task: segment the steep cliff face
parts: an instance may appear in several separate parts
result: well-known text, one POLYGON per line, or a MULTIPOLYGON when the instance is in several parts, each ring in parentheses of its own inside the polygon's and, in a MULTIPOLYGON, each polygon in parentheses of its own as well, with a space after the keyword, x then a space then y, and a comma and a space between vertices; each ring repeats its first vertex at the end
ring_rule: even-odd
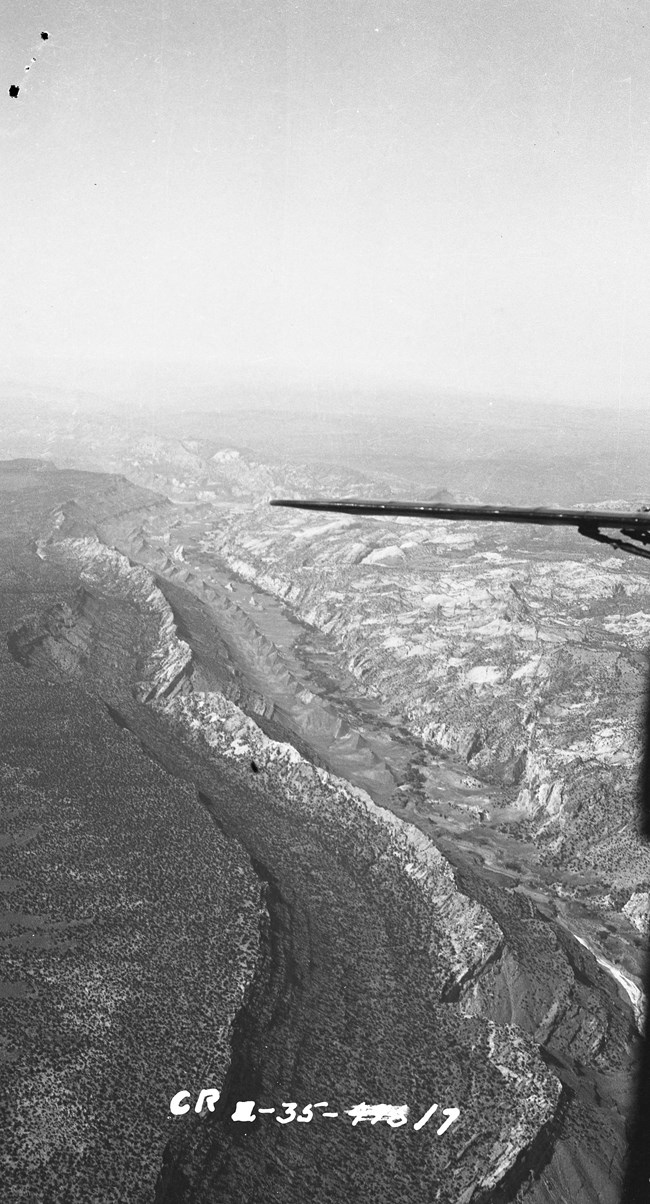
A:
POLYGON ((460 983, 492 959, 503 936, 487 912, 458 891, 450 864, 423 833, 372 802, 366 793, 312 765, 290 745, 269 740, 254 721, 236 705, 218 693, 195 690, 192 685, 192 653, 188 644, 178 636, 173 612, 148 570, 130 564, 125 556, 94 538, 58 539, 47 554, 75 564, 81 583, 74 606, 60 603, 42 616, 16 628, 9 636, 14 653, 26 663, 49 659, 67 675, 92 680, 95 674, 104 686, 114 680, 112 656, 122 651, 115 631, 103 632, 107 598, 126 602, 144 621, 149 637, 146 653, 136 659, 138 679, 133 682, 134 696, 143 702, 157 702, 222 755, 240 760, 254 759, 259 767, 278 774, 287 794, 296 806, 303 804, 305 780, 335 793, 347 838, 365 847, 356 830, 366 831, 370 822, 374 835, 367 843, 381 861, 393 864, 423 891, 428 907, 440 925, 440 939, 446 946, 446 962, 454 982, 460 983))
MULTIPOLYGON (((176 762, 182 753, 169 753, 175 742, 189 751, 204 791, 215 764, 229 763, 252 782, 250 814, 237 813, 206 790, 213 813, 239 837, 291 907, 266 901, 293 967, 291 988, 278 964, 268 966, 248 1041, 254 1045, 264 1034, 286 1066, 282 1095, 316 1092, 315 1076, 325 1070, 313 1041, 324 1021, 328 1031, 328 1058, 337 1068, 336 1093, 378 1091, 393 1089, 423 1100, 432 1057, 437 1067, 435 1090, 446 1106, 458 1106, 465 1118, 462 1133, 445 1148, 460 1151, 471 1136, 471 1154, 459 1157, 449 1186, 441 1188, 440 1199, 483 1199, 538 1139, 548 1143, 547 1127, 558 1109, 562 1086, 540 1058, 533 1041, 457 1006, 456 1001, 499 955, 504 936, 486 909, 459 890, 449 863, 425 835, 374 804, 368 795, 310 764, 292 746, 270 740, 248 716, 217 692, 195 688, 190 645, 178 636, 170 608, 148 572, 91 539, 66 539, 61 528, 44 554, 74 563, 82 586, 74 607, 52 609, 40 620, 13 632, 14 650, 26 663, 50 664, 119 704, 124 722, 145 737, 155 755, 176 762), (269 982, 285 1001, 288 1019, 315 1055, 310 1066, 287 1059, 286 1028, 267 1014, 269 982), (126 705, 124 638, 140 631, 137 662, 131 662, 130 687, 135 703, 126 705), (349 990, 356 1001, 365 998, 368 1018, 351 1038, 349 990), (378 1017, 389 1030, 398 1062, 376 1044, 378 1017), (133 613, 131 630, 105 621, 117 604, 133 613), (306 948, 294 942, 298 914, 311 932, 306 948), (486 1128, 479 1121, 488 1098, 497 1119, 486 1128), (320 910, 324 896, 337 925, 324 925, 320 910), (154 730, 172 732, 163 751, 154 730), (473 1066, 471 1081, 463 1082, 462 1064, 473 1066), (154 729, 139 715, 142 706, 155 721, 154 729), (360 928, 355 909, 368 916, 360 928), (376 930, 367 924, 374 913, 376 930)), ((441 1143, 398 1162, 417 1199, 421 1174, 436 1175, 448 1155, 441 1143)), ((389 1199, 395 1166, 381 1163, 368 1199, 389 1199)), ((333 1167, 350 1142, 359 1147, 355 1130, 343 1125, 330 1153, 333 1167)), ((192 1176, 188 1198, 202 1199, 212 1171, 192 1176)), ((265 1174, 259 1161, 246 1169, 242 1183, 265 1174)), ((233 1175, 240 1154, 236 1154, 219 1175, 233 1175)), ((267 1092, 277 1070, 265 1072, 261 1070, 267 1092)), ((304 1182, 297 1176, 296 1199, 304 1197, 304 1182)), ((297 1146, 288 1142, 289 1162, 298 1155, 297 1146)), ((204 1142, 204 1126, 189 1142, 204 1142)), ((188 1152, 188 1168, 197 1159, 188 1152)))
POLYGON ((88 541, 87 576, 80 582, 84 561, 76 552, 47 560, 34 553, 54 503, 57 510, 79 485, 79 476, 21 466, 0 474, 2 587, 0 594, 0 875, 3 964, 0 979, 0 1105, 3 1119, 0 1166, 3 1199, 22 1204, 66 1200, 142 1204, 151 1201, 163 1151, 171 1133, 168 1100, 186 1083, 222 1082, 228 1070, 233 1022, 258 966, 264 907, 260 882, 242 848, 216 828, 192 785, 155 764, 124 724, 118 708, 124 681, 139 680, 136 658, 156 649, 162 618, 138 577, 88 541), (101 666, 107 684, 103 694, 89 687, 101 666), (96 590, 98 555, 103 560, 106 591, 96 590), (127 581, 139 605, 129 603, 127 581))
POLYGON ((487 911, 458 891, 451 866, 434 845, 421 832, 374 804, 368 795, 307 762, 293 747, 269 740, 251 719, 232 703, 213 693, 194 693, 168 703, 166 709, 222 756, 247 761, 253 759, 259 770, 276 777, 281 784, 289 816, 320 808, 321 821, 326 813, 329 824, 339 831, 354 856, 377 879, 394 876, 396 880, 387 887, 393 895, 409 882, 418 888, 434 927, 430 952, 438 964, 435 980, 444 982, 444 990, 449 992, 477 973, 493 958, 503 938, 500 931, 487 911))
MULTIPOLYGON (((137 668, 142 680, 135 684, 136 695, 146 701, 171 694, 187 685, 192 669, 191 650, 176 638, 173 614, 148 571, 131 565, 126 557, 93 537, 72 539, 63 538, 48 547, 47 555, 73 566, 78 574, 80 583, 73 603, 59 603, 37 618, 33 617, 10 633, 9 642, 14 654, 25 662, 49 658, 71 676, 81 679, 100 667, 104 682, 120 685, 125 664, 132 662, 135 651, 137 668), (111 623, 112 616, 118 623, 117 608, 123 612, 127 609, 131 619, 130 633, 137 636, 137 643, 128 648, 122 632, 118 635, 111 623), (117 603, 112 615, 107 602, 117 603)), ((44 540, 39 546, 39 554, 44 558, 46 544, 44 540)))
POLYGON ((650 930, 650 894, 647 892, 634 892, 622 909, 637 929, 646 936, 650 930))

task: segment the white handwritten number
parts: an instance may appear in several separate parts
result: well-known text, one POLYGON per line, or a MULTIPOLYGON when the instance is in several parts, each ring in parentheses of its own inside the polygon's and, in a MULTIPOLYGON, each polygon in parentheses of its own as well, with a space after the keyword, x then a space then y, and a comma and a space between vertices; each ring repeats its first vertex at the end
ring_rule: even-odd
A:
POLYGON ((418 1130, 422 1128, 427 1122, 433 1114, 437 1110, 438 1106, 437 1103, 431 1106, 419 1121, 413 1125, 414 1130, 418 1130))
POLYGON ((386 1116, 387 1124, 393 1128, 399 1127, 406 1124, 409 1111, 409 1105, 405 1104, 400 1106, 387 1106, 389 1114, 386 1116))
POLYGON ((285 1124, 290 1122, 296 1119, 297 1102, 286 1102, 282 1101, 282 1106, 289 1114, 284 1118, 277 1116, 275 1118, 278 1123, 285 1124))
POLYGON ((458 1118, 460 1114, 460 1109, 456 1108, 451 1108, 447 1109, 443 1109, 443 1114, 447 1115, 448 1118, 437 1131, 437 1135, 442 1135, 458 1118))
POLYGON ((361 1120, 369 1120, 372 1125, 385 1120, 389 1126, 394 1128, 406 1124, 409 1109, 407 1104, 399 1106, 381 1104, 371 1105, 364 1102, 346 1111, 347 1115, 353 1117, 352 1123, 355 1127, 361 1120))
POLYGON ((297 1117, 298 1122, 309 1123, 313 1118, 313 1110, 312 1105, 308 1103, 302 1110, 302 1114, 297 1117))

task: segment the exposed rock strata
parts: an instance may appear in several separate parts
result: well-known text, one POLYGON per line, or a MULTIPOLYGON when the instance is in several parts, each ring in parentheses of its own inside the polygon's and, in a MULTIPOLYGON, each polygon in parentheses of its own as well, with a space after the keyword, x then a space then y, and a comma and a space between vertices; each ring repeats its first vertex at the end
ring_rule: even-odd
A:
MULTIPOLYGON (((609 1002, 595 1003, 607 999, 604 977, 593 957, 586 951, 576 954, 576 945, 567 934, 565 945, 559 943, 560 930, 535 913, 528 898, 506 892, 502 874, 497 888, 488 890, 489 880, 467 866, 463 871, 464 890, 480 899, 497 921, 506 939, 485 962, 482 973, 461 982, 453 976, 448 985, 448 999, 460 993, 460 1006, 467 1015, 492 1013, 500 1026, 514 1019, 546 1046, 547 1056, 567 1086, 559 1111, 510 1165, 510 1169, 500 1181, 499 1192, 506 1190, 510 1197, 531 1170, 537 1178, 527 1193, 530 1200, 553 1200, 570 1184, 573 1197, 580 1200, 615 1199, 619 1140, 608 1125, 620 1097, 620 1076, 625 1069, 624 1044, 630 1027, 613 986, 609 1002), (597 1026, 587 1023, 596 1003, 597 1026), (593 1093, 593 1109, 585 1106, 588 1093, 593 1093), (571 1094, 581 1101, 579 1107, 571 1106, 571 1094), (587 1071, 579 1066, 582 1055, 587 1059, 587 1071), (552 998, 560 986, 559 1000, 552 998), (546 994, 538 994, 542 983, 546 994)), ((142 737, 160 758, 174 758, 169 751, 177 725, 172 723, 169 741, 160 741, 160 726, 168 722, 170 710, 184 709, 189 702, 184 680, 179 680, 178 692, 169 707, 157 703, 158 720, 148 727, 141 713, 128 715, 128 723, 136 725, 142 737)), ((159 556, 141 533, 142 521, 135 508, 130 516, 126 507, 121 523, 107 526, 105 513, 100 524, 103 539, 115 539, 135 556, 159 556)), ((247 811, 247 830, 254 841, 271 840, 272 830, 266 824, 282 824, 283 810, 275 803, 259 811, 247 811)), ((252 779, 247 764, 250 733, 246 732, 238 755, 226 758, 253 782, 264 776, 271 800, 274 794, 273 773, 266 767, 252 779)), ((192 555, 185 545, 184 565, 171 555, 161 568, 165 572, 187 575, 184 583, 190 588, 202 588, 201 575, 191 567, 192 555)), ((473 768, 482 749, 489 755, 491 731, 478 725, 467 731, 468 748, 473 768)), ((392 619, 404 613, 409 622, 417 620, 418 607, 410 615, 399 590, 391 602, 392 619)), ((365 649, 358 660, 352 657, 352 670, 361 670, 360 681, 370 681, 366 674, 374 662, 365 649)), ((306 584, 325 595, 322 578, 312 573, 311 584, 305 573, 293 601, 301 600, 306 584)), ((511 679, 527 681, 536 662, 533 657, 516 668, 511 679)), ((228 800, 219 800, 220 820, 236 826, 244 818, 228 813, 228 800)), ((205 684, 195 672, 191 674, 194 697, 214 693, 201 687, 205 684)), ((297 915, 278 901, 278 916, 293 914, 295 926, 299 923, 297 915)), ((415 640, 394 644, 396 650, 422 647, 415 640)), ((481 683, 470 682, 468 699, 485 687, 481 683)), ((268 555, 268 541, 261 539, 257 545, 260 556, 268 555)), ((260 1006, 249 1019, 255 1030, 255 1015, 263 1016, 262 991, 260 1006)), ((317 995, 311 994, 313 1015, 320 1014, 317 995)), ((292 966, 303 965, 292 943, 292 966)), ((265 1030, 263 1022, 256 1029, 263 1050, 265 1030)), ((195 752, 200 761, 202 737, 198 735, 195 752)), ((150 527, 152 515, 143 507, 144 522, 150 527)), ((406 657, 410 665, 422 661, 422 655, 406 657)), ((196 761, 186 765, 186 772, 196 772, 196 761)), ((479 661, 478 667, 492 663, 489 655, 479 661)), ((284 855, 277 843, 273 848, 276 858, 284 855)), ((465 673, 462 655, 456 668, 465 673)), ((205 769, 207 791, 211 771, 205 769)), ((498 1157, 493 1147, 494 1165, 498 1169, 498 1157)), ((276 1141, 278 1158, 284 1147, 276 1141)), ((166 686, 174 680, 163 675, 166 686)), ((301 1155, 297 1138, 295 1156, 301 1155)), ((477 1182, 465 1189, 471 1194, 477 1182)), ((109 671, 104 663, 101 676, 109 671)), ((499 1198, 492 1190, 491 1201, 499 1198)), ((371 619, 376 626, 377 612, 371 619)), ((281 921, 275 931, 282 932, 281 921)), ((340 591, 342 603, 346 592, 340 591)), ((306 887, 301 883, 303 898, 306 887)))
MULTIPOLYGON (((475 1050, 473 1082, 469 1096, 454 1072, 458 1105, 466 1115, 465 1127, 477 1124, 487 1093, 498 1116, 494 1138, 485 1133, 473 1145, 471 1160, 459 1163, 447 1185, 440 1184, 440 1199, 454 1199, 467 1190, 470 1165, 476 1199, 499 1182, 554 1114, 560 1094, 559 1083, 540 1061, 534 1045, 521 1033, 505 1032, 475 1016, 462 1021, 435 1003, 455 982, 459 988, 471 981, 498 951, 502 937, 488 913, 459 892, 448 863, 424 835, 373 804, 368 796, 308 764, 293 748, 269 740, 236 706, 214 692, 194 691, 189 673, 191 655, 187 644, 175 634, 170 610, 148 574, 105 551, 94 541, 60 539, 47 553, 78 560, 84 589, 92 588, 99 610, 103 591, 117 590, 135 606, 157 614, 159 639, 140 662, 136 696, 148 699, 180 735, 185 732, 221 757, 248 767, 252 756, 262 772, 264 792, 256 791, 255 809, 268 808, 298 843, 292 857, 284 846, 281 855, 282 876, 295 876, 295 857, 301 862, 300 881, 307 865, 322 879, 325 865, 333 866, 325 889, 341 923, 345 908, 345 895, 335 904, 341 876, 349 889, 351 872, 360 876, 393 953, 410 983, 411 1004, 396 1005, 401 991, 393 974, 381 989, 377 977, 375 942, 367 930, 356 958, 367 964, 374 983, 365 1007, 374 1015, 378 1007, 389 1014, 393 1040, 399 1048, 400 1032, 410 1012, 416 1012, 406 1025, 412 1038, 426 1049, 436 1032, 452 1027, 461 1052, 469 1038, 475 1050), (315 828, 317 856, 309 852, 315 828), (435 1016, 434 1031, 424 1016, 435 1016), (415 978, 413 960, 420 965, 415 978)), ((329 960, 328 975, 337 982, 346 962, 346 938, 341 930, 329 953, 321 941, 311 945, 310 963, 321 956, 329 960)), ((66 645, 83 651, 90 608, 86 599, 78 612, 83 638, 76 639, 68 624, 59 634, 66 645)), ((316 1020, 313 993, 308 993, 309 1009, 299 998, 294 1005, 308 1034, 316 1020)), ((418 1090, 420 1060, 405 1048, 412 1091, 418 1090)), ((87 680, 102 689, 102 659, 84 669, 87 680)), ((435 1039, 436 1060, 448 1060, 451 1030, 442 1046, 435 1039)), ((300 904, 310 925, 314 923, 308 891, 300 904)), ((389 1181, 382 1177, 373 1198, 392 1191, 389 1181)), ((48 640, 54 639, 51 615, 40 653, 46 653, 48 640)), ((240 824, 240 837, 253 844, 247 828, 240 824)), ((438 1151, 428 1173, 434 1173, 442 1152, 438 1151)), ((202 1180, 192 1188, 200 1199, 204 1186, 202 1180)), ((377 1078, 377 1068, 366 1065, 366 1075, 377 1078)), ((342 1040, 333 1020, 333 1044, 342 1040)), ((416 1165, 433 1157, 421 1150, 416 1165)), ((346 1080, 337 1076, 337 1091, 342 1092, 346 1080)), ((126 720, 137 730, 138 722, 131 714, 126 720)), ((359 1059, 360 1031, 353 1047, 359 1059)), ((440 1090, 449 1073, 438 1075, 440 1090)), ((396 1077, 392 1065, 387 1080, 396 1077)), ((243 1180, 250 1183, 250 1166, 243 1180)))

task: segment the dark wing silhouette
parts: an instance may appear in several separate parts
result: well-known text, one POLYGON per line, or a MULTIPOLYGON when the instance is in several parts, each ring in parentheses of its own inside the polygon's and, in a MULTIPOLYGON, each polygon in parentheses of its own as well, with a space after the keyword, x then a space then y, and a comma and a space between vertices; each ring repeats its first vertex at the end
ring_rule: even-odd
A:
POLYGON ((581 535, 642 557, 650 558, 650 549, 638 545, 650 545, 650 511, 644 510, 628 512, 500 506, 397 501, 388 501, 357 499, 272 499, 270 505, 320 511, 332 511, 359 516, 407 517, 446 520, 484 521, 541 525, 562 525, 575 527, 581 535), (618 539, 602 533, 602 528, 617 530, 628 539, 618 539))

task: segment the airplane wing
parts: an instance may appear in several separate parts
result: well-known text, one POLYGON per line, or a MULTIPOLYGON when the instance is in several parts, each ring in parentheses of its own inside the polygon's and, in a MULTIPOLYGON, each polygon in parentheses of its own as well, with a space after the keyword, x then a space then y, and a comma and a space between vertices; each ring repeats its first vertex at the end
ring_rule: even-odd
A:
POLYGON ((358 516, 406 517, 445 520, 485 521, 490 522, 574 526, 581 535, 642 557, 650 558, 650 550, 636 545, 650 545, 650 510, 623 512, 590 510, 516 507, 372 500, 358 499, 272 499, 270 505, 321 511, 333 511, 358 516), (627 540, 616 539, 603 533, 603 528, 620 532, 627 540))

